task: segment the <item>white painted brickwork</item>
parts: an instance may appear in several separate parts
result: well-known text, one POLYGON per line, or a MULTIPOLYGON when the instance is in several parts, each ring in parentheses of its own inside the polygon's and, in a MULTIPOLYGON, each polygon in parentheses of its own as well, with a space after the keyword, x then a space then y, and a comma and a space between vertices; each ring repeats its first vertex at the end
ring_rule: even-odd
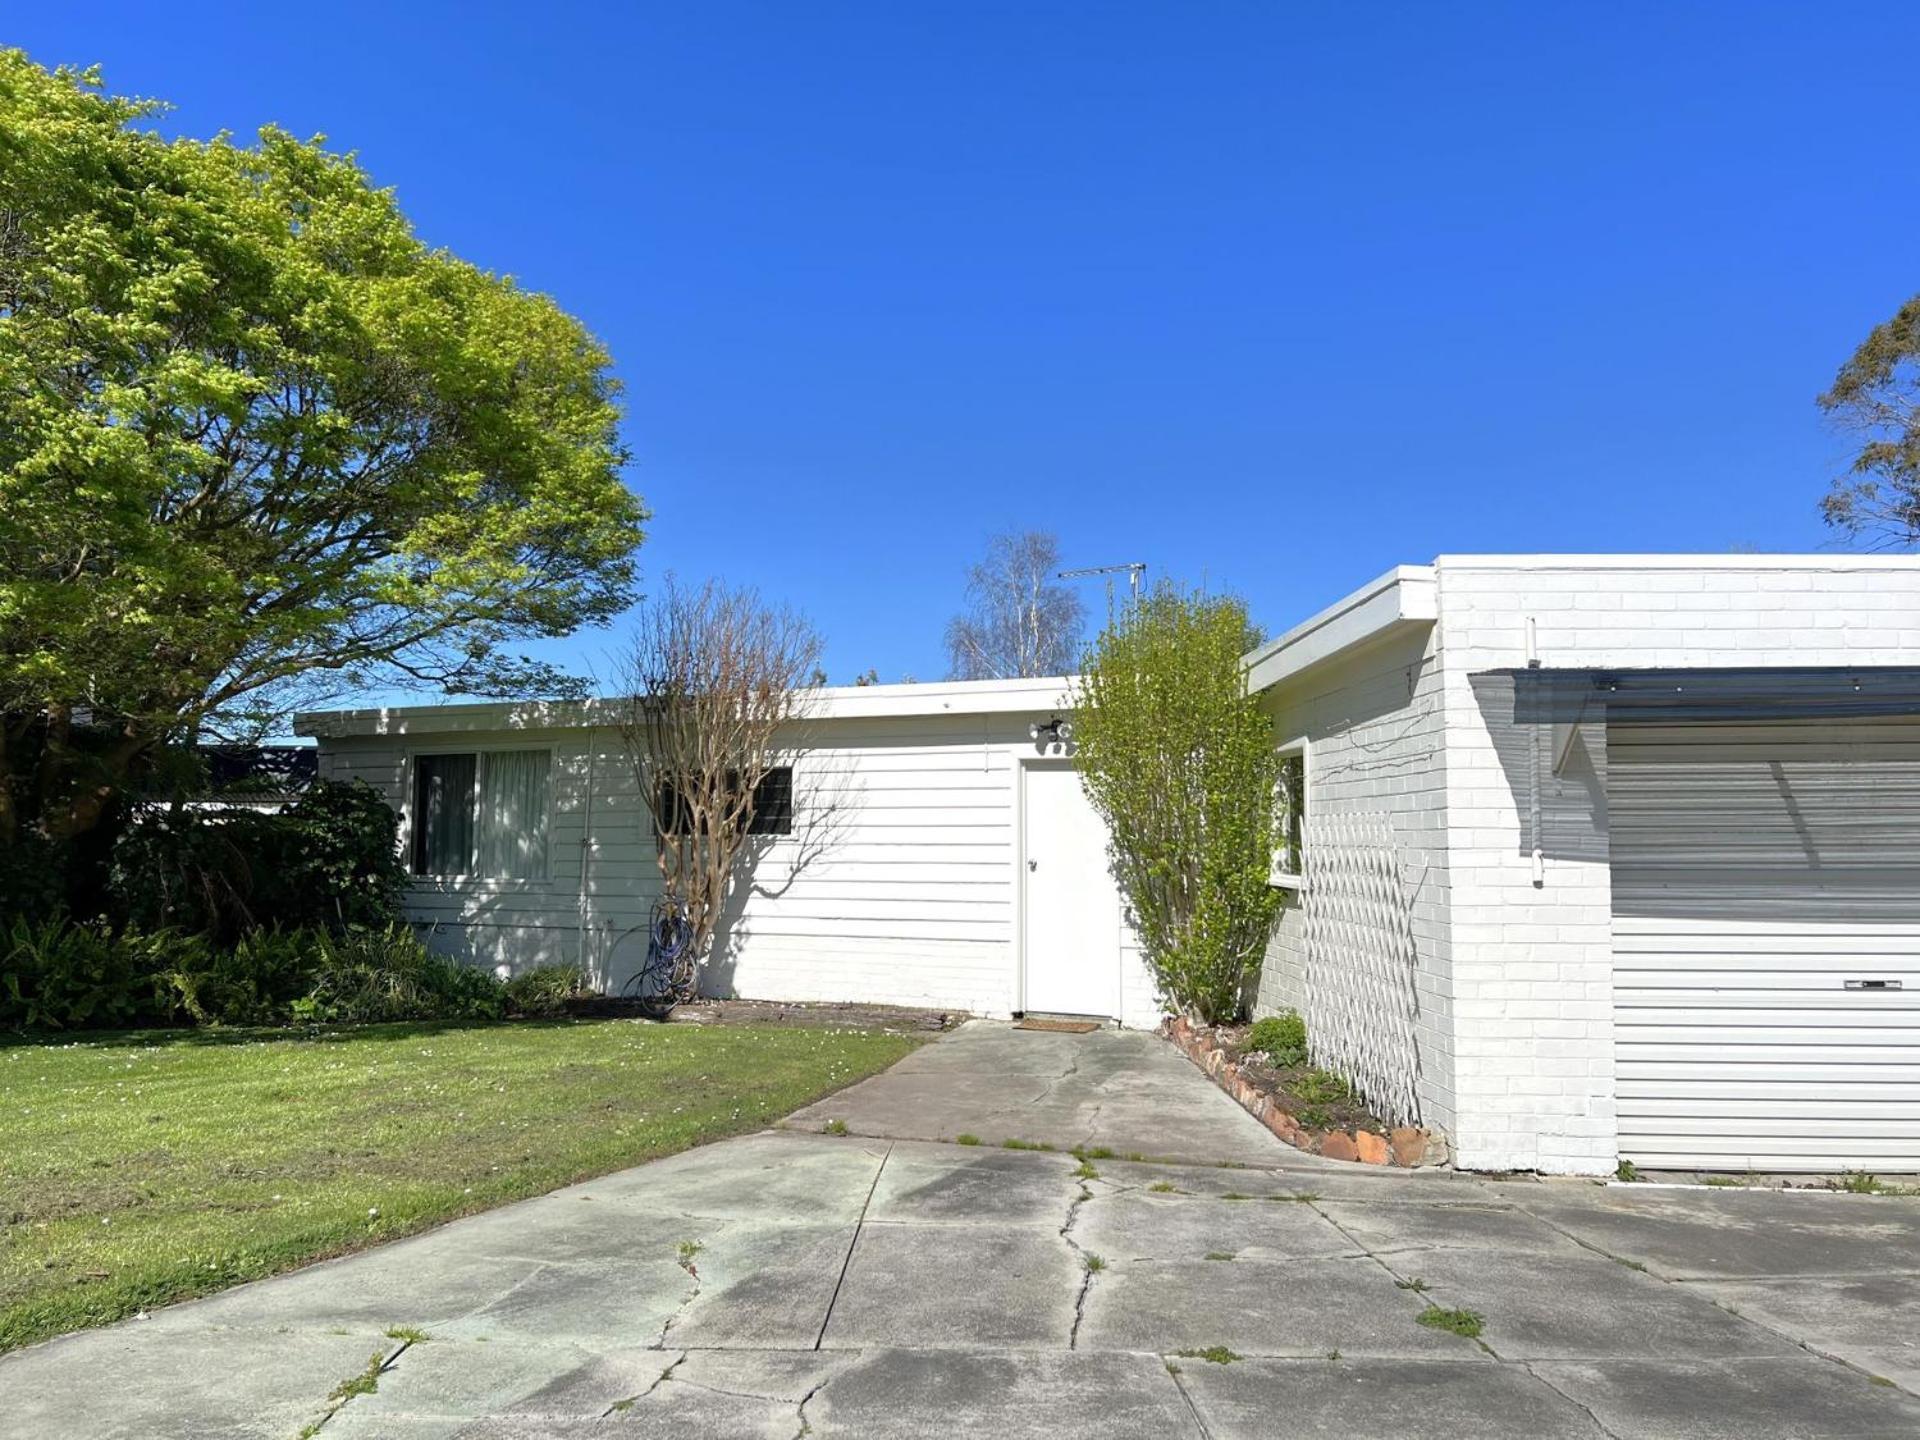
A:
MULTIPOLYGON (((1910 665, 1920 661, 1920 566, 1910 559, 1735 557, 1460 557, 1437 561, 1445 720, 1445 807, 1449 876, 1456 1111, 1452 1134, 1459 1163, 1469 1168, 1604 1174, 1616 1165, 1610 883, 1602 811, 1597 848, 1573 858, 1548 858, 1538 887, 1522 839, 1525 820, 1469 676, 1526 665, 1528 617, 1534 620, 1538 658, 1546 667, 1665 667, 1910 665)), ((1604 729, 1587 725, 1577 761, 1604 773, 1604 729)))
MULTIPOLYGON (((1422 1123, 1450 1133, 1454 1127, 1453 1028, 1448 941, 1448 879, 1446 792, 1442 747, 1442 674, 1436 628, 1423 625, 1339 655, 1262 692, 1280 741, 1307 738, 1308 814, 1383 813, 1390 817, 1401 890, 1409 911, 1416 952, 1416 1033, 1419 1055, 1418 1093, 1422 1123)), ((1306 1013, 1306 916, 1297 896, 1289 898, 1268 947, 1256 1009, 1259 1014, 1292 1007, 1306 1013)))

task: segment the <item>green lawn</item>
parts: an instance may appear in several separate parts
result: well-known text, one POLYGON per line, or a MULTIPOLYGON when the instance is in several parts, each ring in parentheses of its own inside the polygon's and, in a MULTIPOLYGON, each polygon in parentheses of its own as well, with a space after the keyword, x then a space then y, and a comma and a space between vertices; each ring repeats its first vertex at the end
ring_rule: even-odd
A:
POLYGON ((0 1351, 387 1239, 448 1219, 763 1125, 822 1095, 895 1062, 919 1043, 913 1035, 764 1026, 695 1027, 611 1020, 482 1026, 389 1025, 296 1038, 277 1032, 148 1032, 0 1046, 0 1351))

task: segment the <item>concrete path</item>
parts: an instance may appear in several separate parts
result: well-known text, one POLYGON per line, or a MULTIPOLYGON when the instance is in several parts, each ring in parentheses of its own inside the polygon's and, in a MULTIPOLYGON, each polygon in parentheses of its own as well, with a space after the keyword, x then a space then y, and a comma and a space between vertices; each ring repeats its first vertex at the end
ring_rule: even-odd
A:
POLYGON ((1148 1032, 1105 1029, 1082 1035, 1016 1029, 1005 1023, 970 1021, 938 1044, 924 1047, 889 1069, 797 1113, 788 1125, 812 1130, 836 1119, 856 1136, 949 1141, 968 1134, 991 1146, 1010 1140, 1065 1149, 1102 1147, 1124 1155, 1204 1163, 1313 1164, 1318 1162, 1284 1146, 1165 1041, 1148 1032))
MULTIPOLYGON (((1314 1161, 1271 1142, 1247 1168, 1096 1161, 1090 1178, 1066 1155, 795 1130, 723 1143, 450 1225, 409 1241, 0 1358, 0 1436, 290 1439, 318 1421, 322 1440, 532 1440, 536 1437, 1012 1437, 1227 1440, 1237 1437, 1802 1437, 1920 1436, 1920 1202, 1848 1195, 1663 1190, 1390 1173, 1314 1161), (1430 1304, 1484 1316, 1479 1342, 1417 1323, 1430 1304), (329 1410, 328 1395, 379 1356, 377 1387, 329 1410)), ((1081 1106, 1100 1106, 1096 1143, 1148 1153, 1179 1137, 1112 1127, 1109 1111, 1149 1106, 1104 1065, 1106 1037, 1020 1036, 1083 1063, 1041 1096, 1034 1071, 1008 1071, 1025 1122, 955 1124, 986 1137, 1080 1141, 1081 1106)), ((1211 1132, 1211 1087, 1189 1068, 1194 1133, 1211 1132)), ((1142 1093, 1179 1075, 1153 1062, 1142 1093)), ((851 1127, 880 1113, 840 1103, 851 1127)))

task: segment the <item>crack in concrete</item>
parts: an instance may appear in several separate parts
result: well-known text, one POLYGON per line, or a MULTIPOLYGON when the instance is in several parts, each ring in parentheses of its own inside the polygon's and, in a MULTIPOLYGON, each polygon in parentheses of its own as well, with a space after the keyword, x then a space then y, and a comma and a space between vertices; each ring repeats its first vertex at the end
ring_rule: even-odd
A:
POLYGON ((702 1294, 702 1282, 695 1264, 688 1258, 679 1262, 692 1281, 691 1287, 672 1312, 666 1317, 659 1337, 649 1349, 665 1349, 667 1338, 674 1326, 683 1318, 686 1311, 702 1294))
POLYGON ((1211 1433, 1193 1397, 1184 1384, 1181 1378, 1181 1371, 1172 1359, 1162 1355, 1163 1364, 1170 1379, 1186 1405, 1202 1440, 1211 1440, 1211 1433))
POLYGON ((821 1349, 836 1304, 847 1274, 879 1182, 894 1147, 890 1141, 881 1157, 858 1217, 832 1293, 830 1297, 812 1348, 817 1352, 821 1349))
POLYGON ((812 1387, 799 1400, 796 1406, 796 1417, 799 1427, 793 1440, 803 1440, 812 1433, 812 1428, 806 1416, 806 1407, 831 1381, 834 1377, 828 1376, 812 1387))
MULTIPOLYGON (((373 1371, 375 1381, 391 1373, 398 1360, 415 1343, 410 1339, 400 1339, 394 1346, 379 1362, 378 1368, 373 1371)), ((349 1394, 336 1400, 330 1400, 320 1418, 311 1425, 303 1434, 316 1435, 342 1410, 355 1398, 356 1394, 349 1394)))
POLYGON ((1514 1361, 1516 1365, 1537 1382, 1566 1401, 1587 1416, 1597 1432, 1608 1440, 1624 1440, 1619 1434, 1605 1425, 1591 1407, 1553 1383, 1549 1378, 1539 1373, 1530 1361, 1514 1361))
POLYGON ((1080 1182, 1078 1194, 1070 1203, 1066 1220, 1059 1233, 1068 1246, 1081 1261, 1082 1280, 1076 1299, 1074 1317, 1069 1336, 1069 1350, 1077 1349, 1077 1336, 1084 1318, 1084 1309, 1096 1272, 1089 1262, 1090 1256, 1072 1237, 1071 1232, 1082 1207, 1096 1197, 1086 1183, 1080 1182))
POLYGON ((642 1392, 612 1403, 600 1418, 606 1419, 618 1412, 629 1410, 661 1387, 672 1375, 674 1370, 686 1360, 689 1352, 681 1351, 642 1392))
MULTIPOLYGON (((1875 1382, 1882 1383, 1902 1394, 1920 1398, 1920 1391, 1893 1381, 1844 1356, 1823 1350, 1811 1341, 1747 1314, 1715 1298, 1711 1303, 1731 1317, 1791 1345, 1815 1358, 1838 1366, 1875 1382)), ((1679 1280, 1657 1272, 1635 1258, 1615 1253, 1586 1239, 1554 1221, 1551 1217, 1522 1207, 1522 1211, 1586 1251, 1632 1269, 1665 1286, 1678 1287, 1692 1282, 1679 1280)), ((1731 1283, 1758 1279, 1788 1281, 1800 1278, 1796 1276, 1743 1276, 1731 1283)))

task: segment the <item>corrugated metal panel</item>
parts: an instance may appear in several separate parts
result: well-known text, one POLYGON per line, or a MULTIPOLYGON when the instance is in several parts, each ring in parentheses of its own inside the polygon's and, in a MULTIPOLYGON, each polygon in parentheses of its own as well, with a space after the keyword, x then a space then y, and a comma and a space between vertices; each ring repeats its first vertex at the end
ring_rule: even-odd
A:
POLYGON ((1903 718, 1814 722, 1612 724, 1608 730, 1617 1100, 1621 1156, 1647 1167, 1825 1171, 1860 1168, 1886 1173, 1920 1170, 1920 721, 1903 718), (1849 989, 1848 981, 1882 982, 1882 989, 1849 989))

